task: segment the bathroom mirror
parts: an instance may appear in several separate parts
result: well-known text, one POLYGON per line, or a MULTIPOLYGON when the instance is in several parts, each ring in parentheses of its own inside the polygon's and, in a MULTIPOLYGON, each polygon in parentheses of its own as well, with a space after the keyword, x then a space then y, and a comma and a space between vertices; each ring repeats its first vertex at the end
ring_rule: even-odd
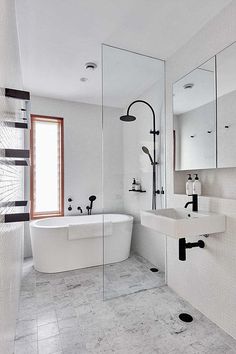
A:
POLYGON ((205 63, 174 83, 173 88, 174 139, 174 156, 175 170, 178 171, 182 170, 203 169, 216 168, 216 101, 215 78, 215 57, 205 63))
POLYGON ((217 161, 217 167, 221 168, 232 167, 236 167, 236 70, 235 66, 236 60, 236 42, 218 54, 217 57, 217 148, 218 152, 217 161))

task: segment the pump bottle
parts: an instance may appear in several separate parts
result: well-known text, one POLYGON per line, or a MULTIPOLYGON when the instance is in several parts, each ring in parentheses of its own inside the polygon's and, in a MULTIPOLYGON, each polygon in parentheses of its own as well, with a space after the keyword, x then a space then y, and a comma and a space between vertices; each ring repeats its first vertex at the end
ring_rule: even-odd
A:
POLYGON ((188 174, 188 179, 186 183, 186 194, 188 195, 192 195, 193 193, 193 183, 192 179, 191 174, 188 174))
POLYGON ((198 174, 195 174, 195 179, 193 183, 193 194, 201 195, 201 183, 199 179, 198 174))

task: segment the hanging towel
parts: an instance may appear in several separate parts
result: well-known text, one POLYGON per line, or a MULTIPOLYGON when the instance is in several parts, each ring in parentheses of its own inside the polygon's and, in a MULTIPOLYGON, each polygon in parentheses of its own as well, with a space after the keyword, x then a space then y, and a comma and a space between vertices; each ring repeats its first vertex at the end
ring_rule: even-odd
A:
POLYGON ((78 224, 69 224, 68 231, 68 240, 73 240, 90 238, 94 238, 106 236, 111 236, 112 234, 112 222, 107 222, 103 223, 99 222, 99 223, 78 224))

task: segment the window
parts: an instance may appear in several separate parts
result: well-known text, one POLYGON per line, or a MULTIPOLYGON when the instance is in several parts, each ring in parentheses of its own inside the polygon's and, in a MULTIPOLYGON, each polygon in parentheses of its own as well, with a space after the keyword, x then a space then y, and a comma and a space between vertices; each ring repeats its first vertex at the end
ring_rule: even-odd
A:
POLYGON ((52 216, 60 216, 64 214, 64 150, 63 141, 63 118, 34 115, 31 115, 31 218, 38 218, 52 216))

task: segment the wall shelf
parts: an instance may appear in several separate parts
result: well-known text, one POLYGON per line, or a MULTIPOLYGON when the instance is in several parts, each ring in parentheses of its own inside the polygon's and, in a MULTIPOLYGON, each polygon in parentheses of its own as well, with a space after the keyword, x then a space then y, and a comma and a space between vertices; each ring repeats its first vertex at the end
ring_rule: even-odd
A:
POLYGON ((28 201, 6 201, 4 202, 0 202, 0 207, 23 207, 27 206, 28 201))
POLYGON ((0 165, 18 166, 28 166, 28 162, 24 160, 16 160, 10 159, 12 160, 8 159, 10 160, 0 160, 0 165))
POLYGON ((9 158, 29 158, 30 156, 30 154, 29 150, 19 149, 10 149, 6 148, 8 149, 1 149, 0 151, 3 152, 4 156, 4 157, 9 158))
POLYGON ((30 92, 26 91, 18 90, 15 89, 5 88, 5 96, 7 97, 23 100, 29 101, 30 99, 30 92))
POLYGON ((4 216, 4 223, 21 222, 28 221, 30 220, 29 213, 14 213, 12 214, 6 214, 2 215, 4 216))
POLYGON ((131 190, 133 189, 129 190, 129 192, 143 193, 146 193, 146 190, 131 190))
POLYGON ((28 124, 26 123, 19 122, 9 121, 5 121, 4 124, 4 126, 15 128, 26 129, 28 128, 28 124))

